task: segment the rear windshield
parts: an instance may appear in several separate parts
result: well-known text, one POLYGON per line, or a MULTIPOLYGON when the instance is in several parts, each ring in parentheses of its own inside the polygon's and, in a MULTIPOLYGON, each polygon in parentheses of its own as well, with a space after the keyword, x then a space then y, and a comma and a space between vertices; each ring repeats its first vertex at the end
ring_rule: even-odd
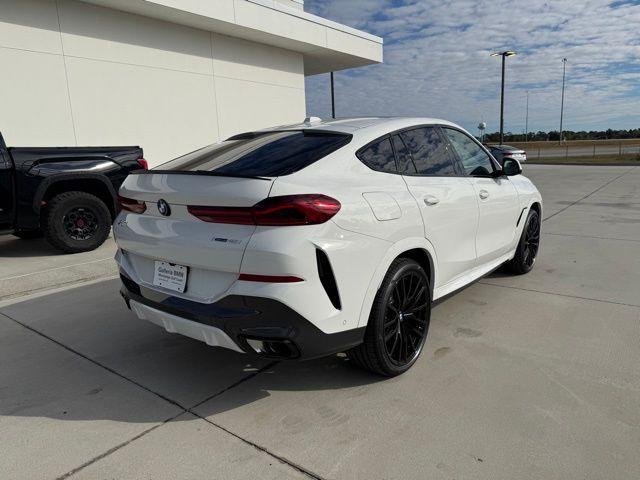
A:
POLYGON ((352 135, 329 132, 302 130, 304 131, 285 131, 240 135, 223 142, 206 147, 170 161, 155 168, 157 170, 203 171, 232 176, 260 176, 269 177, 282 176, 294 173, 308 166, 351 142, 352 135))

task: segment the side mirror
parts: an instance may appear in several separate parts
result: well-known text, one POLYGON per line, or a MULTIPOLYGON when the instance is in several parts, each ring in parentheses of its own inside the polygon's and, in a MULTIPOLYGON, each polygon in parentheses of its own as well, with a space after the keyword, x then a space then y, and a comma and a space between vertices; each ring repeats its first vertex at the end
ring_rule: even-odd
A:
POLYGON ((518 175, 522 173, 522 168, 518 160, 512 159, 505 159, 503 165, 502 169, 502 173, 507 176, 513 176, 518 175))

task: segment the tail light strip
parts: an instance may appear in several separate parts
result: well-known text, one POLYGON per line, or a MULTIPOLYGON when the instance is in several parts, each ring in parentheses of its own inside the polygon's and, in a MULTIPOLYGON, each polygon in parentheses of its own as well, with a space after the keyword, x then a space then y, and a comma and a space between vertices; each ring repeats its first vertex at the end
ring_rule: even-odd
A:
POLYGON ((335 215, 341 208, 340 202, 333 198, 319 194, 307 194, 303 195, 294 195, 270 197, 250 207, 188 206, 188 212, 203 221, 213 223, 249 225, 270 226, 282 226, 313 225, 325 223, 335 215))
POLYGON ((146 204, 145 202, 121 196, 118 196, 118 201, 120 206, 123 210, 139 214, 145 213, 146 209, 146 204))

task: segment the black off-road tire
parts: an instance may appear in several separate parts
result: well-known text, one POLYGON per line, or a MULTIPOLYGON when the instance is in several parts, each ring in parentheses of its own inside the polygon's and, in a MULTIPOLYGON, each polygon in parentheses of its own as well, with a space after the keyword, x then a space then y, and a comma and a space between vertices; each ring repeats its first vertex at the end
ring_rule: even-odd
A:
POLYGON ((530 210, 527 216, 514 258, 505 264, 509 271, 517 275, 521 275, 530 272, 534 267, 537 256, 539 250, 541 221, 538 212, 534 210, 530 210))
POLYGON ((25 240, 29 240, 41 238, 43 236, 43 232, 39 229, 35 229, 37 230, 21 230, 15 231, 14 230, 13 235, 21 239, 25 240))
MULTIPOLYGON (((363 368, 377 374, 388 377, 393 377, 401 374, 410 369, 419 357, 427 337, 431 310, 431 293, 428 276, 424 270, 415 260, 407 258, 398 258, 391 265, 374 300, 365 334, 363 343, 347 352, 348 356, 354 363, 363 368), (410 275, 420 285, 424 285, 424 292, 420 294, 420 305, 425 304, 424 309, 420 311, 420 317, 422 336, 415 344, 416 351, 409 356, 406 362, 397 362, 390 356, 385 338, 385 330, 393 321, 392 314, 394 290, 399 281, 410 275)), ((417 318, 408 323, 404 324, 406 329, 418 325, 417 318)), ((400 320, 398 320, 398 330, 400 330, 400 320)), ((401 309, 401 305, 396 305, 401 309)))
POLYGON ((48 203, 47 209, 43 217, 43 230, 46 240, 54 247, 66 253, 76 253, 94 250, 104 243, 110 232, 112 220, 109 209, 101 199, 88 193, 79 191, 71 191, 54 196, 48 203), (84 215, 95 220, 95 225, 91 223, 91 232, 86 234, 87 235, 69 231, 69 219, 73 215, 84 215))

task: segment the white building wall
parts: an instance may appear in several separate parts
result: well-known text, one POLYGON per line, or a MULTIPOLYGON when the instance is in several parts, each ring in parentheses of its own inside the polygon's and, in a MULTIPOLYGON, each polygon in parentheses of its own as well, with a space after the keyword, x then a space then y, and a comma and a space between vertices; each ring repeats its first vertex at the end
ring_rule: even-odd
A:
POLYGON ((303 54, 72 0, 0 0, 0 128, 8 144, 16 146, 121 145, 133 144, 142 146, 149 161, 153 165, 242 131, 300 121, 305 115, 304 71, 303 54))

